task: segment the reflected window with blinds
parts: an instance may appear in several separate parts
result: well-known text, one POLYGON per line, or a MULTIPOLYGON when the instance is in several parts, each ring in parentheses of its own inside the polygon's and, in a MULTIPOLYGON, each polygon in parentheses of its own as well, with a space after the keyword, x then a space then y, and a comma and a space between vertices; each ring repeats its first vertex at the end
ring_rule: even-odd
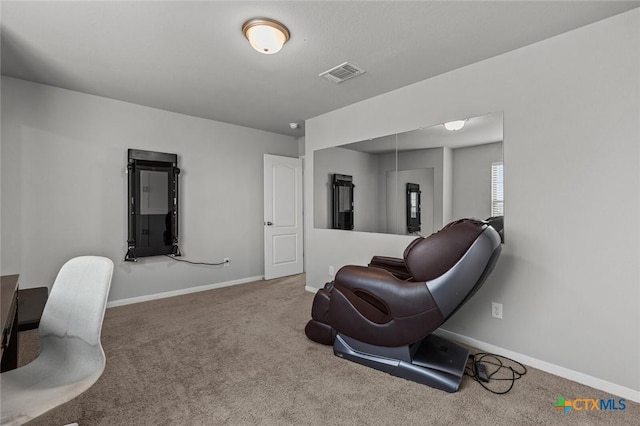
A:
POLYGON ((504 215, 504 209, 503 166, 503 162, 494 162, 491 167, 491 215, 492 217, 504 215))

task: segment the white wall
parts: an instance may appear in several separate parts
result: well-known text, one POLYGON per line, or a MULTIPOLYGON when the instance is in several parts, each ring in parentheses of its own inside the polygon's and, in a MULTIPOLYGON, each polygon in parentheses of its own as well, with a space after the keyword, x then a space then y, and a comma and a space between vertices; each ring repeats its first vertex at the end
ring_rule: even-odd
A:
POLYGON ((110 296, 111 301, 254 277, 263 276, 263 153, 298 157, 298 142, 295 138, 183 115, 10 78, 2 76, 2 274, 20 273, 21 287, 50 286, 61 265, 71 257, 83 254, 103 255, 112 259, 116 265, 110 296), (220 262, 224 256, 231 259, 231 267, 198 266, 175 262, 165 257, 141 258, 136 264, 123 262, 127 239, 126 204, 126 165, 128 148, 177 153, 180 169, 180 245, 184 258, 195 261, 220 262))
MULTIPOLYGON (((640 177, 640 8, 535 44, 308 120, 306 124, 307 176, 313 176, 313 150, 437 124, 459 117, 474 117, 493 111, 504 111, 505 234, 507 240, 497 267, 484 286, 445 326, 447 330, 612 384, 638 397, 640 390, 640 177), (490 300, 504 303, 504 320, 497 320, 490 317, 490 300)), ((400 255, 412 237, 330 231, 313 228, 313 217, 307 216, 306 226, 308 266, 307 285, 318 288, 329 279, 327 265, 366 264, 373 255, 400 255)), ((312 197, 308 196, 306 212, 313 212, 312 197)), ((305 188, 311 196, 312 186, 308 180, 305 188)))

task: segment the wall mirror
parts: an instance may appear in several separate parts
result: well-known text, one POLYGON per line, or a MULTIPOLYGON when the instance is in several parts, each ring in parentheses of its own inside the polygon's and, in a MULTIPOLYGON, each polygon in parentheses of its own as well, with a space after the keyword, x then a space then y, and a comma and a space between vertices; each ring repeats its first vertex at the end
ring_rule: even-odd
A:
POLYGON ((353 191, 353 231, 427 236, 451 221, 463 217, 487 218, 503 215, 503 112, 495 112, 465 120, 463 128, 452 132, 440 124, 405 132, 314 151, 314 228, 333 229, 332 179, 335 174, 352 175, 353 191))

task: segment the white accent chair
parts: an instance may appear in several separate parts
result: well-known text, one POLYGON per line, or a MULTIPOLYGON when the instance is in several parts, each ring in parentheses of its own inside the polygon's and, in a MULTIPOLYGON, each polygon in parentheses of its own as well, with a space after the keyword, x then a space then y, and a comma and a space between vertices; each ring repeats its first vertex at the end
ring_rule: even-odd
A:
POLYGON ((43 312, 39 327, 40 354, 33 362, 0 375, 1 401, 0 409, 2 426, 23 424, 76 397, 92 386, 101 375, 105 367, 105 355, 100 341, 102 325, 113 272, 113 262, 107 258, 95 256, 82 256, 70 260, 62 266, 52 288, 43 312))

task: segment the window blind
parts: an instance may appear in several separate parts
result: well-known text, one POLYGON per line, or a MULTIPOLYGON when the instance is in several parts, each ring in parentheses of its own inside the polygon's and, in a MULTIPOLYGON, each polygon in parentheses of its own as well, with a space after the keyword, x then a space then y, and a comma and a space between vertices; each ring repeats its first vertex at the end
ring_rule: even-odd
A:
POLYGON ((494 162, 491 167, 491 216, 504 216, 504 200, 503 177, 503 162, 494 162))

